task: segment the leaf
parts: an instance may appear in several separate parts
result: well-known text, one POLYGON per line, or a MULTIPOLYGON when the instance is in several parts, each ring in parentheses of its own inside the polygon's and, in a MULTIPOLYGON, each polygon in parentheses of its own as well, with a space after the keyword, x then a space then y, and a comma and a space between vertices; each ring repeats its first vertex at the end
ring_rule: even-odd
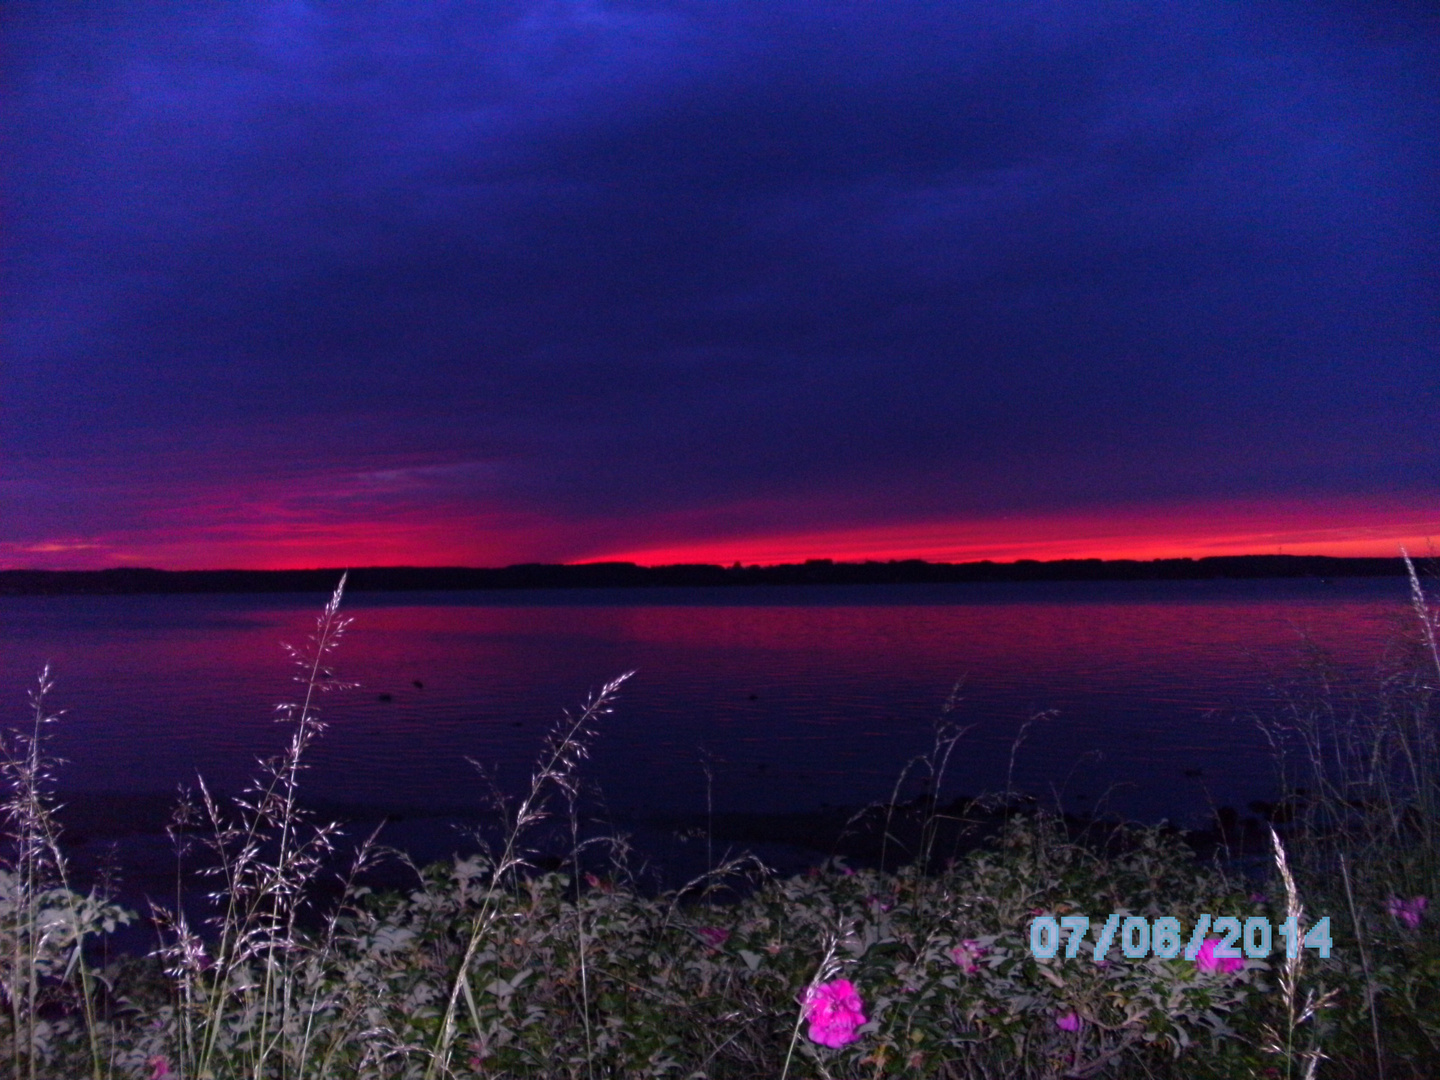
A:
POLYGON ((406 928, 387 926, 377 931, 374 938, 373 948, 378 952, 397 951, 405 946, 417 936, 413 930, 406 928))

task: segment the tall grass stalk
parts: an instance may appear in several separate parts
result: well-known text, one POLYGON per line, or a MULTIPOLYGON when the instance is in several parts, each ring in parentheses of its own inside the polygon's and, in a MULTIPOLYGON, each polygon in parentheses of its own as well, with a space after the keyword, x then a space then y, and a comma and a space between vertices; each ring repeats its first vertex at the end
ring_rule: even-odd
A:
POLYGON ((1297 1033, 1306 1022, 1317 1019, 1320 1012, 1334 1002, 1337 991, 1306 989, 1303 1001, 1300 996, 1301 975, 1305 963, 1303 941, 1306 935, 1305 913, 1294 878, 1289 867, 1285 848, 1275 830, 1270 828, 1274 860, 1285 890, 1287 920, 1293 929, 1293 939, 1280 969, 1279 981, 1285 1006, 1285 1029, 1283 1034, 1267 1027, 1268 1042, 1266 1049, 1284 1058, 1287 1080, 1297 1059, 1303 1064, 1303 1080, 1313 1080, 1320 1061, 1326 1059, 1319 1042, 1317 1025, 1311 1024, 1307 1047, 1297 1050, 1297 1033))
POLYGON ((14 1077, 37 1080, 45 1048, 58 1033, 56 1022, 42 1016, 44 1001, 68 984, 75 989, 71 1003, 78 1006, 83 1019, 92 1078, 99 1080, 106 1072, 107 1048, 102 1045, 97 1005, 98 976, 85 957, 86 937, 110 932, 131 917, 92 888, 84 897, 71 890, 51 789, 55 761, 44 754, 49 728, 63 713, 49 713, 45 700, 54 686, 46 664, 30 697, 33 719, 29 733, 14 731, 0 741, 0 771, 10 791, 2 807, 6 836, 14 842, 10 857, 0 863, 0 991, 9 1017, 9 1057, 14 1077))
POLYGON ((633 670, 617 677, 591 696, 577 716, 570 717, 549 737, 527 793, 521 801, 507 829, 502 850, 490 868, 488 886, 464 936, 466 944, 454 976, 425 1073, 426 1080, 450 1074, 450 1065, 458 1030, 458 1006, 463 995, 478 1037, 483 1036, 469 971, 478 951, 494 931, 507 888, 517 884, 519 872, 528 865, 520 845, 524 833, 547 817, 546 802, 555 790, 572 799, 577 792, 578 766, 588 753, 586 741, 593 734, 590 725, 611 711, 620 687, 634 674, 633 670))
MULTIPOLYGON (((1440 1024, 1431 1013, 1439 991, 1433 977, 1440 964, 1419 913, 1409 929, 1392 916, 1385 922, 1378 916, 1408 898, 1435 898, 1440 891, 1440 621, 1408 553, 1404 558, 1409 584, 1410 631, 1389 653, 1375 692, 1360 692, 1315 653, 1312 692, 1290 696, 1285 719, 1262 724, 1280 763, 1284 804, 1291 813, 1289 866, 1281 870, 1289 896, 1293 874, 1318 910, 1347 911, 1358 963, 1353 971, 1364 1005, 1350 1015, 1366 1022, 1351 1037, 1373 1045, 1373 1075, 1385 1075, 1387 1053, 1397 1063, 1440 1051, 1440 1024)), ((1306 1059, 1308 1076, 1316 1059, 1306 1059)), ((1283 977, 1294 980, 1288 963, 1283 977)))
POLYGON ((1350 879, 1349 870, 1346 860, 1342 857, 1340 864, 1352 929, 1355 934, 1361 961, 1361 968, 1365 986, 1364 993, 1366 1011, 1370 1020, 1377 1080, 1385 1080, 1385 1065, 1381 1042, 1379 1019, 1376 1004, 1377 987, 1373 976, 1369 953, 1350 879))
POLYGON ((843 925, 838 932, 827 935, 824 952, 814 974, 797 1001, 800 1007, 797 1011, 779 1080, 787 1080, 799 1039, 800 1031, 806 1019, 805 1011, 811 993, 823 984, 839 974, 843 966, 837 955, 839 945, 846 932, 843 925))
POLYGON ((1408 559, 1412 605, 1420 635, 1382 676, 1376 694, 1359 696, 1317 656, 1314 693, 1290 697, 1287 720, 1261 723, 1279 759, 1283 785, 1296 812, 1296 824, 1305 841, 1299 867, 1333 884, 1339 877, 1339 856, 1364 851, 1369 857, 1353 865, 1363 892, 1388 887, 1397 893, 1434 895, 1440 885, 1440 743, 1435 706, 1440 685, 1416 662, 1421 658, 1440 676, 1440 650, 1436 649, 1437 617, 1428 605, 1418 576, 1408 559), (1295 770, 1291 755, 1298 746, 1301 767, 1295 770))
POLYGON ((315 702, 319 693, 351 686, 337 680, 327 661, 352 620, 338 615, 346 579, 343 574, 305 649, 285 646, 298 670, 295 678, 305 690, 300 701, 277 706, 277 720, 294 726, 284 753, 263 763, 261 775, 234 803, 239 815, 230 815, 201 779, 199 785, 208 845, 218 861, 201 872, 222 879, 213 897, 224 909, 214 924, 218 939, 213 950, 189 924, 184 911, 155 910, 156 923, 169 938, 159 952, 176 987, 179 1022, 177 1056, 182 1076, 219 1075, 221 1060, 244 1063, 238 1075, 261 1078, 305 1074, 313 1045, 313 1021, 327 1004, 306 991, 306 983, 326 951, 324 937, 318 946, 297 932, 309 885, 334 850, 338 824, 314 825, 298 801, 306 751, 325 729, 315 702))

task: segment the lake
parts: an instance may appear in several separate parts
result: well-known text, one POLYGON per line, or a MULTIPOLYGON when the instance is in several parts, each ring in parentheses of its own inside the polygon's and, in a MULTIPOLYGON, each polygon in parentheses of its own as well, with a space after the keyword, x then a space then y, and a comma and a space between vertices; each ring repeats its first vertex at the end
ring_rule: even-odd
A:
MULTIPOLYGON (((951 717, 967 727, 941 794, 1022 790, 1079 811, 1097 806, 1136 819, 1200 822, 1211 805, 1246 803, 1272 794, 1271 761, 1265 740, 1246 714, 1275 710, 1308 642, 1326 651, 1348 679, 1370 679, 1408 609, 1405 580, 1379 579, 955 584, 949 585, 352 594, 343 606, 354 622, 333 661, 340 677, 363 685, 321 699, 329 730, 313 750, 303 789, 316 800, 395 813, 460 813, 485 804, 487 790, 471 760, 484 764, 505 791, 521 788, 548 729, 609 678, 635 669, 612 714, 599 725, 583 774, 615 814, 642 817, 704 810, 773 813, 886 799, 907 760, 929 748, 943 704, 959 680, 961 700, 951 717), (1016 733, 1038 713, 1013 758, 1016 733)), ((42 663, 53 664, 53 705, 67 711, 53 730, 62 793, 167 794, 199 773, 217 790, 234 792, 285 738, 272 707, 297 693, 280 641, 302 644, 326 598, 320 595, 0 597, 0 685, 7 695, 5 727, 27 722, 26 696, 42 663)))

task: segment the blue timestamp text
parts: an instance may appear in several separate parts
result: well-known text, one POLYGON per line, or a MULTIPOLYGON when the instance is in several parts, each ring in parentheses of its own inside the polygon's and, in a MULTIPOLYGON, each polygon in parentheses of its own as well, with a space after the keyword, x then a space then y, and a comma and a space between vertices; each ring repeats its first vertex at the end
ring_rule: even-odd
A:
MULTIPOLYGON (((1186 960, 1229 966, 1226 962, 1268 958, 1277 937, 1283 940, 1287 957, 1296 957, 1302 948, 1315 950, 1321 958, 1329 958, 1332 945, 1328 915, 1307 928, 1301 928, 1293 916, 1274 926, 1267 918, 1199 915, 1186 943, 1180 919, 1166 915, 1151 920, 1141 916, 1110 913, 1095 938, 1093 959, 1104 962, 1114 946, 1128 959, 1142 959, 1150 955, 1169 960, 1183 955, 1186 960)), ((1039 915, 1030 924, 1030 952, 1036 959, 1053 959, 1064 945, 1064 958, 1075 959, 1092 928, 1091 918, 1081 915, 1039 915)))

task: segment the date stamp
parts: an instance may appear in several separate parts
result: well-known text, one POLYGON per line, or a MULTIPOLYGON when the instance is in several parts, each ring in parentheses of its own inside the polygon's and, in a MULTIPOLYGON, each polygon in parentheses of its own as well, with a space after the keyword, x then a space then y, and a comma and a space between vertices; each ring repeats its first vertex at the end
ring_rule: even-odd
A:
MULTIPOLYGON (((1126 958, 1139 960, 1151 955, 1164 959, 1183 958, 1194 962, 1204 951, 1215 962, 1268 958, 1276 938, 1283 939, 1287 957, 1296 957, 1302 948, 1315 950, 1321 958, 1329 958, 1332 945, 1328 915, 1302 931, 1293 916, 1276 925, 1261 916, 1246 917, 1199 915, 1186 944, 1179 918, 1164 916, 1151 920, 1141 916, 1110 913, 1095 938, 1093 959, 1104 962, 1115 945, 1126 958), (1212 934, 1220 937, 1208 951, 1205 946, 1212 934)), ((1036 959, 1052 959, 1060 952, 1063 941, 1065 959, 1075 959, 1093 925, 1089 918, 1082 915, 1040 915, 1030 925, 1030 952, 1036 959)))

